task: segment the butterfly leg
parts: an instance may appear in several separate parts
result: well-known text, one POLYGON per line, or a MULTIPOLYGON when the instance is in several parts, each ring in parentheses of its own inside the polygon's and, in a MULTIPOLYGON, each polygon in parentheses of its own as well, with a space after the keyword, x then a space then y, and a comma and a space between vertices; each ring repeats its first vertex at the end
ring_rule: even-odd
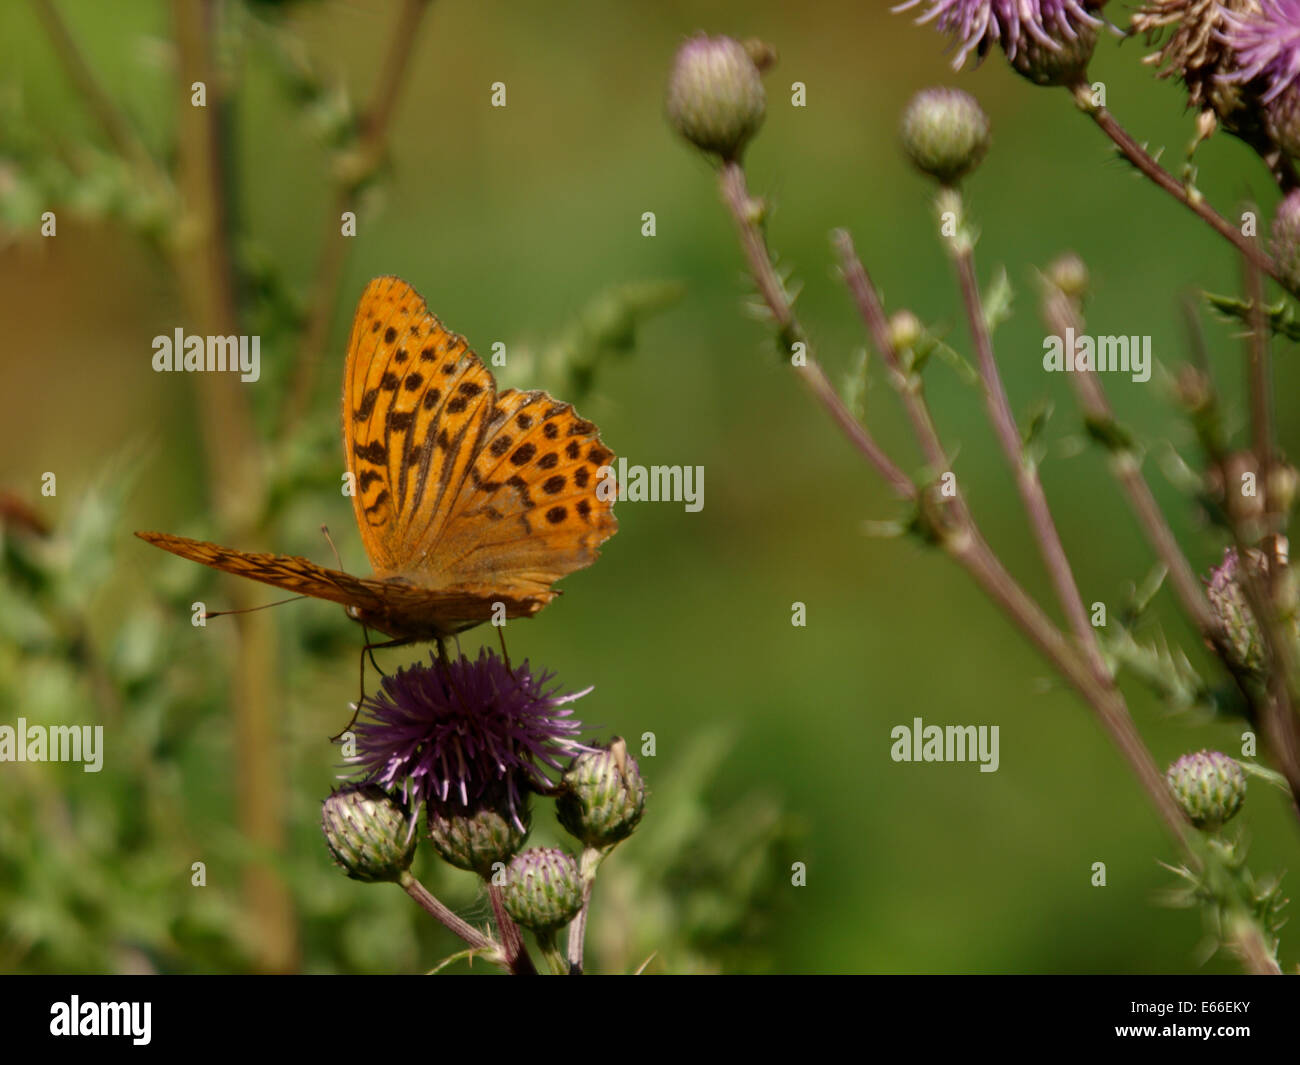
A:
POLYGON ((359 658, 359 696, 352 717, 344 729, 331 738, 331 742, 336 742, 353 727, 366 698, 364 678, 366 657, 369 657, 372 665, 381 676, 386 675, 374 660, 373 650, 400 646, 414 642, 411 638, 397 638, 376 643, 371 642, 368 629, 362 627, 367 637, 359 658))
POLYGON ((496 626, 497 630, 503 658, 507 671, 513 672, 505 640, 504 631, 504 625, 496 626))

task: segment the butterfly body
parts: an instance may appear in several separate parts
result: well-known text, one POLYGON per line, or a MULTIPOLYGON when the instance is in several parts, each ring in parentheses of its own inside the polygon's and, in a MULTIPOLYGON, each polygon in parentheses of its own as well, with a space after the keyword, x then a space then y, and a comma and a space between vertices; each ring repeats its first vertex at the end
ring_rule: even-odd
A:
POLYGON ((601 442, 596 427, 542 391, 497 390, 492 374, 460 337, 445 330, 411 286, 393 276, 371 280, 358 306, 348 347, 343 400, 343 437, 357 523, 374 575, 366 579, 323 567, 301 557, 247 552, 164 533, 136 533, 155 546, 203 564, 301 594, 341 603, 354 620, 399 639, 430 640, 448 636, 493 618, 532 616, 558 593, 552 586, 561 576, 594 562, 599 545, 616 531, 611 453, 601 442))

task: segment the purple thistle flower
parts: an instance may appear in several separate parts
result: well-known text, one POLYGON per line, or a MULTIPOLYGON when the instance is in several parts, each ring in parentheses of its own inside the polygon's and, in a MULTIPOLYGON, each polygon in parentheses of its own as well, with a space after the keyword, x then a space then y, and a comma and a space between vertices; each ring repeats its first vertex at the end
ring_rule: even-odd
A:
POLYGON ((1266 104, 1272 102, 1292 85, 1300 74, 1300 0, 1259 0, 1261 11, 1237 13, 1220 6, 1226 30, 1216 34, 1233 52, 1240 69, 1224 80, 1245 83, 1261 77, 1266 87, 1260 99, 1266 104))
POLYGON ((958 47, 953 67, 960 70, 972 49, 982 58, 993 43, 1001 44, 1008 57, 1014 61, 1019 49, 1033 41, 1050 51, 1060 50, 1060 38, 1075 41, 1082 25, 1095 29, 1103 23, 1088 12, 1088 8, 1099 9, 1106 0, 906 0, 892 8, 895 13, 913 8, 924 2, 930 6, 916 21, 919 25, 933 21, 940 31, 953 36, 958 47))
POLYGON ((475 662, 463 656, 451 662, 431 657, 432 665, 416 664, 383 679, 381 691, 363 702, 366 715, 356 724, 358 759, 364 780, 389 790, 398 787, 413 811, 423 802, 466 813, 503 795, 517 825, 523 791, 550 789, 543 767, 560 770, 569 756, 591 749, 575 740, 582 727, 568 704, 592 690, 560 695, 558 685, 546 690, 554 675, 546 671, 534 675, 527 661, 511 670, 501 659, 483 649, 475 662))

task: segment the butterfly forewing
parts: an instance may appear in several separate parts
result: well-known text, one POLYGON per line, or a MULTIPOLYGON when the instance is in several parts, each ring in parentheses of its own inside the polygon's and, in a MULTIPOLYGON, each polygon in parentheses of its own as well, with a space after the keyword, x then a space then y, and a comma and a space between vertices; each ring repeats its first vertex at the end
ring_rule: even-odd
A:
POLYGON ((348 465, 355 478, 354 506, 364 545, 377 575, 411 575, 432 570, 427 548, 445 520, 478 451, 495 395, 492 376, 461 338, 444 329, 410 285, 391 277, 372 280, 362 295, 354 322, 345 374, 344 435, 348 465))

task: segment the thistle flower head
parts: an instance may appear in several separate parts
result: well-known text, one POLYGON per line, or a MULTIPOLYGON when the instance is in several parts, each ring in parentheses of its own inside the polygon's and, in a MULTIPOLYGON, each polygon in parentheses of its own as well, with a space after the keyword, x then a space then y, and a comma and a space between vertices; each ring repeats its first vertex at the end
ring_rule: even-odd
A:
POLYGON ((981 60, 993 43, 1000 45, 1017 70, 1036 81, 1051 74, 1053 78, 1065 76, 1053 56, 1069 55, 1071 68, 1086 65, 1101 21, 1090 12, 1100 9, 1106 0, 906 0, 892 8, 896 12, 912 9, 924 3, 929 5, 917 20, 921 24, 934 22, 936 28, 952 37, 957 52, 952 66, 959 70, 973 50, 981 60), (1087 53, 1078 64, 1077 46, 1085 42, 1087 53))
POLYGON ((1250 6, 1239 12, 1225 11, 1218 36, 1232 55, 1236 70, 1219 78, 1226 86, 1247 86, 1247 91, 1258 93, 1258 106, 1262 114, 1264 128, 1273 142, 1292 156, 1300 156, 1300 0, 1251 0, 1250 6))
POLYGON ((431 665, 416 664, 383 679, 381 691, 363 703, 365 714, 356 726, 358 762, 366 780, 400 792, 413 809, 425 803, 467 812, 502 796, 513 820, 522 828, 519 812, 525 792, 549 788, 545 768, 560 770, 564 759, 587 748, 574 738, 581 728, 569 704, 590 690, 561 696, 549 672, 534 673, 527 662, 512 669, 484 649, 477 659, 432 660, 431 665))
POLYGON ((1223 5, 1222 17, 1222 27, 1216 34, 1235 56, 1238 70, 1230 79, 1242 83, 1262 78, 1261 101, 1270 104, 1300 79, 1300 0, 1252 0, 1248 5, 1239 1, 1236 5, 1223 5))

